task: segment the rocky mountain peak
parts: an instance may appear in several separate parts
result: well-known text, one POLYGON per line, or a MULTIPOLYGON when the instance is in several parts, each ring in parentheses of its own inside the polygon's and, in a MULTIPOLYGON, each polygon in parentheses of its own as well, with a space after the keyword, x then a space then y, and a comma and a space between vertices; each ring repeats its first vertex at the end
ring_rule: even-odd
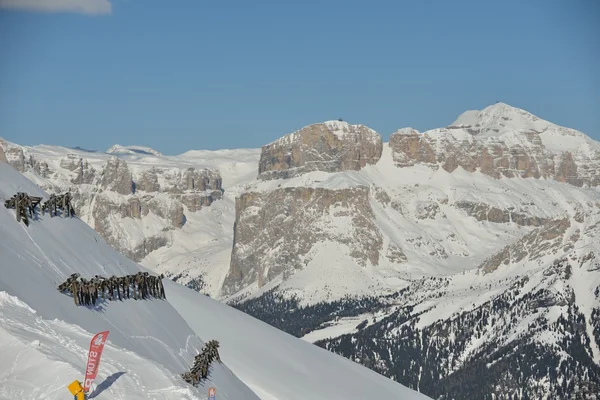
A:
POLYGON ((133 193, 133 182, 131 173, 126 162, 113 155, 107 162, 102 175, 101 186, 106 189, 114 191, 120 194, 127 195, 133 193))
POLYGON ((274 179, 289 178, 313 171, 338 172, 348 170, 359 170, 368 164, 375 164, 381 157, 383 146, 381 136, 371 129, 363 125, 353 125, 343 121, 327 121, 323 123, 313 124, 285 136, 263 147, 259 164, 259 179, 274 179))
POLYGON ((470 110, 461 114, 455 122, 447 128, 458 128, 469 129, 469 133, 476 135, 497 136, 510 131, 535 131, 539 133, 547 128, 551 123, 547 122, 524 110, 509 105, 504 103, 497 103, 480 110, 470 110))
POLYGON ((435 169, 442 168, 450 173, 460 166, 471 173, 478 170, 487 175, 494 177, 550 178, 578 186, 600 186, 600 144, 579 131, 559 126, 544 120, 524 110, 502 103, 498 103, 479 110, 464 111, 453 124, 445 128, 429 130, 421 134, 410 128, 404 128, 391 135, 389 144, 393 152, 393 158, 397 167, 409 167, 419 163, 435 169))

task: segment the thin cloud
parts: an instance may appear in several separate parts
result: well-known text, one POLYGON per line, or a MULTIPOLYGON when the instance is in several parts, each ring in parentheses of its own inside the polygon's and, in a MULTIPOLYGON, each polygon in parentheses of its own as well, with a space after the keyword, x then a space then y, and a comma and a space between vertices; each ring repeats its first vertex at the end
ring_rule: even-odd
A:
POLYGON ((62 12, 69 12, 90 15, 102 15, 111 14, 112 10, 112 5, 109 0, 0 0, 0 8, 17 9, 27 11, 55 13, 62 12))

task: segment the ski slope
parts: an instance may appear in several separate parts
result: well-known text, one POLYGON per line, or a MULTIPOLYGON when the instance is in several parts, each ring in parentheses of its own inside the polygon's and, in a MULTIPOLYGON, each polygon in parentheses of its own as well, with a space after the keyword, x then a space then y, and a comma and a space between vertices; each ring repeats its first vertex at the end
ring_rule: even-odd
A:
MULTIPOLYGON (((54 400, 65 399, 70 397, 66 384, 76 379, 82 381, 82 372, 85 368, 91 333, 76 325, 57 320, 47 320, 42 318, 32 309, 15 297, 0 291, 0 352, 3 361, 0 365, 0 400, 35 398, 54 400)), ((192 399, 205 399, 205 393, 210 385, 206 384, 198 389, 183 383, 180 377, 158 364, 141 357, 135 353, 113 345, 111 341, 112 330, 104 350, 98 377, 90 393, 90 398, 124 400, 162 399, 169 400, 192 399)), ((219 396, 227 392, 228 386, 219 391, 219 396)))
MULTIPOLYGON (((203 343, 167 301, 156 299, 141 301, 134 300, 101 302, 95 307, 75 306, 71 297, 59 293, 56 287, 75 271, 87 278, 99 274, 106 276, 135 273, 142 268, 116 252, 90 228, 78 219, 42 216, 28 226, 16 222, 14 211, 0 207, 0 292, 4 292, 3 299, 16 297, 22 303, 36 312, 35 316, 19 318, 10 301, 2 303, 3 326, 2 341, 2 365, 14 365, 9 371, 3 371, 2 379, 8 381, 36 381, 35 385, 20 386, 19 396, 8 399, 27 398, 35 394, 45 398, 65 398, 69 393, 65 385, 76 379, 82 380, 90 338, 97 332, 109 329, 108 369, 101 367, 96 383, 100 384, 112 373, 125 372, 129 377, 123 379, 123 386, 131 379, 136 380, 131 398, 162 399, 167 398, 161 391, 183 391, 173 398, 197 399, 206 394, 203 387, 197 390, 176 377, 191 367, 195 355, 201 350, 203 343), (33 356, 30 348, 22 347, 32 360, 43 360, 51 370, 58 369, 62 374, 43 375, 38 379, 35 372, 39 365, 33 364, 25 379, 18 373, 21 368, 29 369, 19 363, 19 352, 4 350, 9 342, 24 347, 30 339, 48 343, 39 350, 45 357, 33 356), (26 336, 22 331, 39 332, 36 336, 26 336), (65 391, 54 391, 56 385, 63 385, 65 391), (139 394, 150 389, 159 394, 139 394), (47 388, 45 392, 39 392, 42 386, 47 388), (44 327, 41 333, 36 324, 44 327), (111 353, 116 355, 111 363, 111 353), (146 370, 155 372, 146 374, 146 370)), ((218 386, 220 398, 235 399, 258 399, 255 395, 222 364, 216 364, 206 385, 218 386)), ((18 191, 24 191, 34 195, 47 197, 40 189, 7 164, 0 163, 0 198, 2 202, 18 191)), ((98 399, 117 399, 108 391, 99 395, 98 399)), ((121 388, 120 379, 114 385, 116 390, 126 390, 127 386, 121 388)))
POLYGON ((225 363, 263 400, 297 400, 314 399, 331 400, 364 399, 416 400, 428 398, 356 363, 282 332, 271 326, 211 298, 190 290, 174 290, 176 283, 167 282, 165 288, 170 294, 169 300, 197 333, 202 337, 217 337, 221 344, 220 353, 225 363))
MULTIPOLYGON (((56 290, 57 285, 75 271, 88 278, 96 274, 107 276, 133 273, 144 269, 111 249, 92 229, 76 218, 40 216, 28 226, 16 222, 14 211, 0 207, 0 375, 0 399, 32 398, 51 399, 70 398, 66 385, 76 379, 82 380, 89 342, 93 334, 106 329, 110 331, 93 394, 95 399, 205 399, 207 387, 216 386, 218 399, 263 400, 329 399, 361 399, 367 396, 380 399, 420 399, 425 397, 357 364, 279 331, 245 314, 187 288, 165 280, 166 301, 157 299, 138 301, 133 300, 102 302, 96 307, 75 306, 72 299, 56 290), (204 342, 211 339, 219 340, 223 364, 214 363, 208 380, 196 389, 181 380, 179 374, 188 370, 204 342)), ((33 195, 47 197, 42 190, 7 164, 0 163, 0 200, 4 201, 19 190, 33 195)))

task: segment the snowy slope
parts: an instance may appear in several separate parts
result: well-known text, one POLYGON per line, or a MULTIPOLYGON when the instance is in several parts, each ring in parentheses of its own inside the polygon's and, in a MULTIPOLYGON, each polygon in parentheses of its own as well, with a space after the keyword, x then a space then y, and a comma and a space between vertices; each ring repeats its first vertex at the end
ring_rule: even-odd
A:
MULTIPOLYGON (((276 286, 281 291, 294 294, 304 299, 303 305, 340 299, 347 295, 376 295, 396 291, 423 277, 449 277, 467 270, 476 270, 489 255, 516 241, 535 227, 511 223, 497 223, 479 220, 465 214, 459 206, 464 203, 484 205, 536 218, 551 220, 593 211, 600 200, 600 190, 596 188, 579 188, 552 180, 511 178, 495 179, 478 172, 470 173, 460 168, 451 173, 441 169, 435 170, 422 166, 398 168, 394 165, 390 147, 385 142, 382 157, 376 165, 368 166, 359 171, 346 171, 333 174, 319 171, 311 172, 295 178, 253 182, 247 186, 247 191, 253 193, 268 193, 279 188, 321 188, 331 190, 363 187, 370 188, 370 206, 375 216, 375 224, 384 237, 378 265, 361 266, 349 255, 353 247, 347 243, 332 239, 318 243, 307 256, 308 264, 285 279, 276 279, 260 288, 254 284, 228 299, 257 297, 276 286), (409 261, 399 263, 386 256, 387 249, 393 246, 400 248, 409 261), (384 192, 388 200, 381 202, 377 192, 384 192), (426 212, 429 206, 433 210, 430 216, 426 212)), ((336 236, 348 231, 348 219, 327 220, 328 227, 336 236)), ((315 209, 316 215, 324 211, 315 209)), ((480 295, 473 292, 474 299, 480 295)))
POLYGON ((80 218, 94 229, 119 251, 155 271, 166 273, 170 277, 176 277, 181 284, 202 276, 204 284, 203 291, 215 296, 226 272, 226 267, 213 268, 228 265, 232 243, 232 230, 235 211, 235 199, 244 183, 254 180, 257 174, 260 149, 249 149, 206 151, 190 151, 180 155, 168 156, 148 147, 115 145, 104 152, 48 145, 22 146, 0 139, 0 146, 4 146, 9 162, 30 179, 50 193, 62 193, 68 190, 74 195, 75 208, 80 218), (135 193, 124 194, 113 191, 104 181, 108 163, 114 158, 126 163, 114 178, 125 180, 127 172, 136 183, 135 193), (225 182, 224 191, 211 201, 204 201, 216 194, 210 190, 188 190, 190 169, 196 177, 206 171, 212 179, 218 177, 225 182), (202 206, 189 207, 191 203, 202 206))
MULTIPOLYGON (((0 291, 0 352, 2 359, 0 366, 0 399, 10 400, 33 397, 51 400, 68 399, 69 393, 65 386, 76 379, 82 381, 82 373, 86 365, 90 339, 93 334, 78 326, 55 319, 51 320, 41 318, 37 313, 15 297, 0 291)), ((154 399, 159 400, 204 399, 207 386, 217 384, 213 382, 197 389, 182 382, 181 378, 158 363, 146 359, 133 352, 113 345, 111 333, 104 349, 98 376, 92 388, 90 398, 128 400, 132 399, 139 400, 154 399)), ((231 379, 221 379, 221 384, 226 383, 219 391, 219 396, 231 396, 231 379)), ((247 392, 237 399, 252 395, 247 392)))
MULTIPOLYGON (((36 311, 36 316, 28 315, 23 305, 20 316, 8 311, 1 311, 9 326, 19 323, 20 317, 27 319, 20 327, 35 332, 34 325, 51 325, 34 340, 66 336, 65 341, 76 340, 68 333, 55 332, 75 325, 81 328, 74 337, 87 334, 88 346, 91 335, 103 330, 110 330, 109 342, 119 351, 126 350, 139 360, 142 359, 155 367, 168 372, 169 379, 162 379, 162 387, 150 375, 145 379, 158 385, 151 385, 152 390, 167 389, 174 386, 176 390, 186 391, 189 385, 182 381, 177 382, 176 376, 188 370, 193 362, 193 358, 201 349, 203 343, 167 301, 155 299, 143 301, 104 302, 95 307, 76 307, 71 298, 58 292, 56 287, 75 271, 90 279, 96 274, 106 276, 136 273, 140 267, 112 249, 93 230, 77 219, 41 217, 27 226, 16 222, 13 211, 0 206, 0 267, 1 271, 0 290, 14 297, 36 311), (62 327, 57 323, 44 321, 63 321, 62 327)), ((0 197, 3 201, 18 191, 25 191, 32 195, 47 197, 38 187, 5 163, 0 163, 0 197)), ((231 399, 251 399, 256 398, 250 390, 223 365, 216 365, 209 380, 221 388, 222 396, 231 399)), ((67 358, 60 361, 67 363, 64 370, 71 376, 52 377, 53 381, 66 384, 77 377, 71 372, 84 370, 85 359, 67 358)), ((21 342, 32 339, 9 329, 4 338, 8 340, 21 336, 21 342)), ((136 364, 122 365, 125 373, 131 369, 131 377, 143 374, 143 369, 134 370, 136 364)), ((78 346, 85 348, 85 337, 78 337, 78 346)), ((14 370, 5 377, 10 380, 18 379, 14 370)), ((59 350, 48 349, 50 359, 59 350)), ((160 395, 145 398, 165 398, 160 395)), ((109 371, 101 369, 101 375, 109 371)), ((102 381, 104 375, 99 377, 98 383, 102 381)), ((108 392, 104 398, 112 398, 108 392)), ((36 387, 28 387, 32 392, 36 387)), ((117 357, 114 365, 120 362, 117 357)))
POLYGON ((196 332, 203 337, 218 337, 221 344, 220 352, 224 360, 247 385, 264 400, 298 400, 311 399, 338 400, 371 398, 376 399, 424 399, 428 397, 404 387, 360 365, 291 336, 234 309, 200 294, 191 291, 171 290, 176 284, 170 282, 166 288, 171 292, 170 301, 196 332))
POLYGON ((199 277, 202 281, 202 292, 214 297, 218 296, 230 262, 233 239, 232 233, 235 216, 235 199, 245 188, 247 184, 256 178, 258 171, 258 160, 261 149, 239 149, 235 150, 200 151, 200 150, 189 151, 176 157, 180 162, 209 166, 219 171, 222 178, 224 191, 222 199, 194 213, 186 213, 186 224, 179 230, 173 231, 171 245, 152 252, 142 260, 141 264, 155 271, 167 273, 173 276, 182 276, 177 282, 184 283, 199 277))
MULTIPOLYGON (((0 378, 8 383, 0 388, 0 398, 15 398, 35 396, 51 399, 65 398, 65 385, 75 379, 81 379, 89 340, 94 333, 107 329, 111 331, 96 384, 98 399, 202 399, 208 386, 215 386, 220 399, 257 399, 255 393, 262 399, 359 399, 367 393, 376 394, 378 398, 417 399, 425 397, 361 366, 288 335, 223 304, 175 283, 165 281, 166 300, 104 302, 95 308, 75 306, 71 298, 58 292, 55 287, 74 271, 85 277, 101 274, 106 276, 137 272, 140 267, 114 251, 92 230, 78 219, 52 218, 40 216, 27 227, 15 221, 14 211, 0 208, 0 270, 0 351, 2 355, 0 378), (178 375, 188 369, 202 345, 201 337, 204 341, 215 339, 219 341, 223 364, 214 364, 209 380, 196 390, 181 380, 178 375)), ((0 163, 0 199, 9 198, 15 191, 25 191, 33 195, 46 196, 39 188, 5 163, 0 163)))

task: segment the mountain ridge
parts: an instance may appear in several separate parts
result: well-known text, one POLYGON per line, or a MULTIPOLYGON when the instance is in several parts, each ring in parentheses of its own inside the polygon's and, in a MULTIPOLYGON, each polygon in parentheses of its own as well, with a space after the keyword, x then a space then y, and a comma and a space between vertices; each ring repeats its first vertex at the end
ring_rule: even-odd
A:
MULTIPOLYGON (((122 275, 148 271, 114 250, 94 231, 76 217, 35 215, 27 226, 16 220, 14 210, 2 208, 0 212, 0 322, 0 347, 3 357, 0 376, 3 380, 0 395, 7 398, 36 397, 58 399, 68 395, 66 385, 83 374, 90 339, 95 332, 110 330, 93 396, 99 399, 119 398, 144 399, 203 399, 209 386, 217 387, 219 397, 226 400, 327 398, 334 399, 361 398, 370 393, 383 398, 416 399, 427 398, 361 366, 292 337, 230 307, 168 280, 164 282, 166 298, 109 300, 102 298, 94 305, 76 305, 71 297, 55 289, 72 273, 78 273, 83 277, 122 275), (179 374, 189 370, 195 357, 209 339, 217 339, 222 362, 212 361, 208 377, 196 389, 185 382, 179 374), (273 345, 282 353, 272 352, 273 345), (239 337, 239 331, 245 332, 244 338, 239 337), (294 355, 287 358, 280 354, 294 355)), ((47 194, 6 163, 0 163, 0 197, 3 201, 19 190, 46 198, 47 194)))
MULTIPOLYGON (((599 387, 600 307, 596 307, 600 293, 600 249, 597 241, 600 213, 600 144, 582 133, 559 126, 502 103, 459 116, 457 124, 420 133, 407 127, 395 132, 385 144, 370 128, 338 121, 308 125, 259 149, 188 152, 181 156, 151 158, 183 170, 191 165, 214 166, 222 178, 222 197, 194 212, 183 203, 184 225, 169 230, 169 242, 143 256, 141 263, 158 272, 166 272, 172 279, 225 302, 276 327, 364 365, 403 384, 438 399, 455 398, 475 399, 545 397, 562 398, 576 390, 587 395, 599 387), (491 367, 477 382, 475 372, 485 365, 491 367)), ((50 163, 31 155, 16 164, 35 178, 48 173, 50 163)), ((143 156, 128 154, 119 157, 141 169, 143 156)), ((9 147, 7 157, 15 165, 15 152, 9 147)), ((143 214, 141 222, 154 226, 143 214)))

